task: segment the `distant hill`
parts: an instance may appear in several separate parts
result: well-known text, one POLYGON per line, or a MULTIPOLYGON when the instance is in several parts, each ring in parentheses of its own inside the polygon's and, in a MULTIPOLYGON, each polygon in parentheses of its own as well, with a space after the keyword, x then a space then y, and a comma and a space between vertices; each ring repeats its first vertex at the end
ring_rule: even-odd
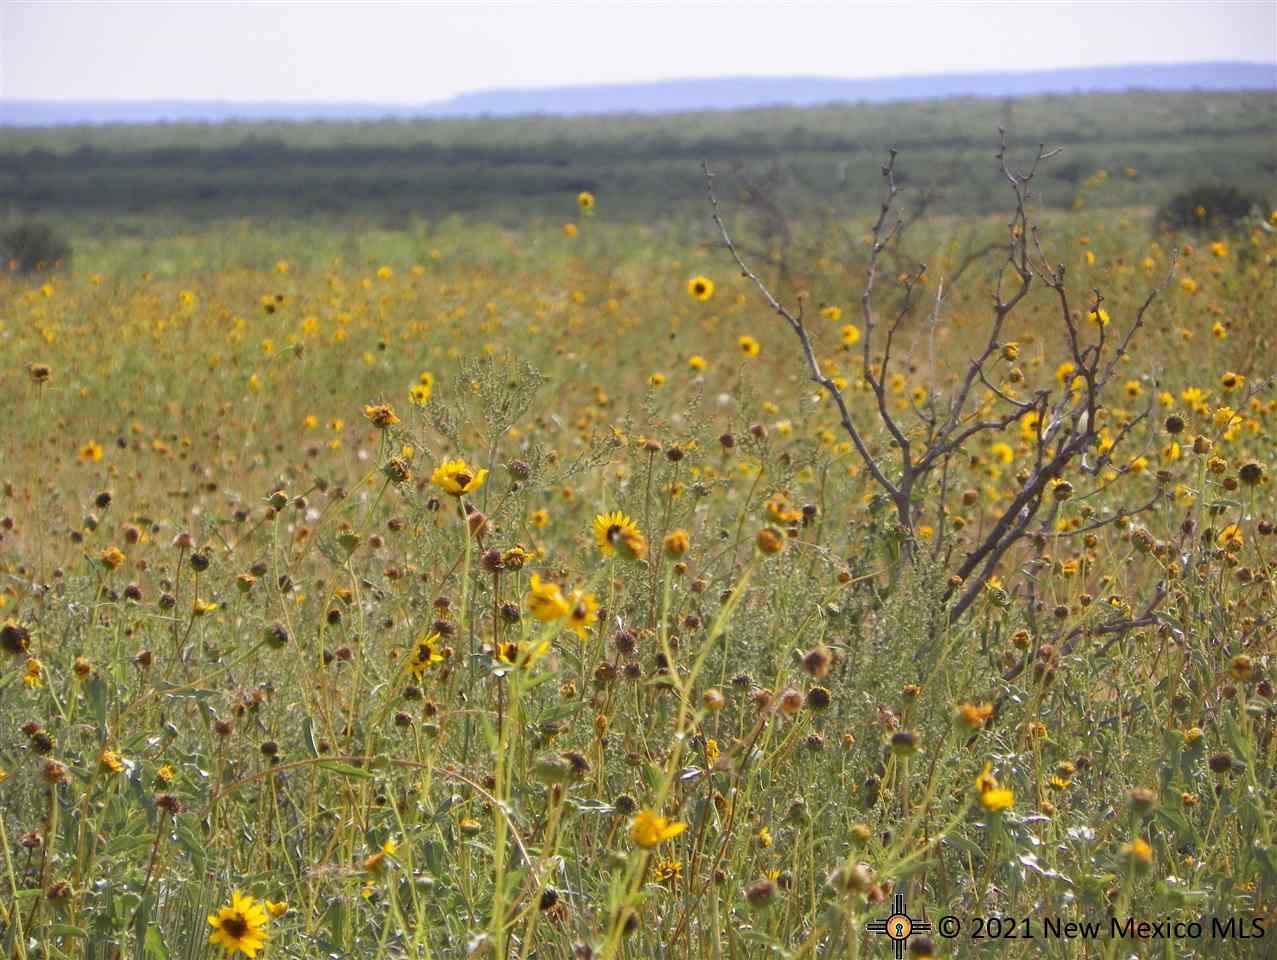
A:
POLYGON ((812 106, 837 103, 871 103, 970 96, 1000 98, 1089 92, 1277 90, 1277 64, 1215 62, 1171 65, 1137 65, 1015 73, 944 74, 851 80, 821 77, 730 77, 629 84, 478 91, 427 104, 180 101, 81 102, 0 100, 0 126, 52 126, 119 123, 214 122, 233 120, 366 120, 394 118, 677 113, 775 106, 812 106))

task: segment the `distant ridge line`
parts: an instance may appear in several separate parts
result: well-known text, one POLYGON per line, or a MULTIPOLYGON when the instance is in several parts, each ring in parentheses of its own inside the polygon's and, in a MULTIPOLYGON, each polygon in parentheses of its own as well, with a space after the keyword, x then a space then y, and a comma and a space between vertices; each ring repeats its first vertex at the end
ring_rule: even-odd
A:
POLYGON ((368 121, 382 119, 436 119, 551 115, 666 114, 779 107, 805 107, 844 103, 868 103, 965 97, 1012 98, 1057 94, 1110 93, 1137 91, 1246 91, 1277 92, 1277 64, 1230 62, 1178 64, 1146 64, 1024 72, 986 72, 857 79, 822 77, 730 77, 668 80, 647 83, 473 91, 443 101, 421 104, 366 103, 187 101, 44 101, 0 99, 0 126, 21 127, 116 124, 209 123, 236 121, 368 121))

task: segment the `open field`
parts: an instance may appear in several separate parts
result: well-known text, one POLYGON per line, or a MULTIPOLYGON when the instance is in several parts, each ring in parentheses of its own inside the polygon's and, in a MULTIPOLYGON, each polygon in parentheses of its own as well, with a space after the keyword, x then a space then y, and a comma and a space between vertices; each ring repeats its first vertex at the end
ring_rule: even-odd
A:
POLYGON ((6 135, 7 199, 66 224, 77 248, 68 270, 0 277, 0 943, 8 957, 368 957, 882 957, 891 947, 868 929, 903 894, 914 919, 959 918, 957 936, 930 944, 936 957, 1264 957, 1277 936, 1277 712, 1273 691, 1277 596, 1276 212, 1155 239, 1151 210, 1204 171, 1257 191, 1271 183, 1272 99, 1156 97, 1016 102, 1013 169, 1028 166, 1039 138, 1067 148, 1040 168, 1048 209, 1018 198, 992 156, 1003 104, 861 108, 879 126, 839 134, 836 111, 688 118, 647 158, 629 119, 602 123, 591 154, 572 139, 594 121, 376 127, 375 148, 346 146, 344 127, 280 127, 277 148, 242 147, 243 131, 194 131, 156 130, 154 144, 83 132, 6 135), (730 171, 741 139, 786 154, 786 174, 754 194, 730 171), (794 321, 776 315, 721 241, 697 162, 708 155, 735 248, 794 321), (898 142, 900 195, 876 229, 886 139, 898 142), (367 160, 340 196, 300 216, 362 149, 367 160), (1102 923, 1098 937, 1051 938, 1045 918, 1102 923), (844 217, 816 198, 845 159, 844 217), (921 186, 947 180, 927 217, 914 221, 921 186), (1173 926, 1115 937, 1109 917, 1173 926), (12 174, 37 146, 62 156, 12 174), (206 182, 225 190, 173 217, 206 182))
POLYGON ((1260 93, 1145 93, 839 106, 681 115, 341 123, 242 124, 7 130, 0 146, 0 209, 106 220, 170 216, 178 222, 236 217, 348 217, 399 227, 415 216, 433 219, 455 213, 520 227, 531 216, 555 216, 580 189, 606 196, 610 217, 639 222, 675 217, 700 219, 699 162, 703 159, 746 173, 792 213, 860 214, 875 204, 879 158, 893 145, 911 157, 901 181, 930 196, 934 213, 1001 213, 1006 196, 988 172, 991 138, 1004 126, 1013 140, 1031 150, 1039 141, 1069 145, 1066 155, 1044 170, 1038 186, 1044 204, 1068 208, 1089 176, 1105 167, 1116 179, 1095 201, 1111 207, 1156 206, 1209 170, 1209 177, 1263 195, 1276 178, 1277 95, 1260 93))

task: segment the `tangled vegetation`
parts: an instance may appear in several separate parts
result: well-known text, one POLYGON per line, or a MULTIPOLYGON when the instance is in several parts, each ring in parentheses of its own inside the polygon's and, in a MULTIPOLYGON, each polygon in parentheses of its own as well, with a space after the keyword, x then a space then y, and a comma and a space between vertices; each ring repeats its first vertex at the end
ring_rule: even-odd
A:
MULTIPOLYGON (((1274 460, 1277 432, 1272 359, 1277 212, 1203 240, 1150 235, 1146 212, 1033 214, 1033 175, 1001 152, 1008 218, 898 221, 895 179, 909 155, 887 161, 882 215, 805 229, 706 204, 698 238, 662 226, 609 225, 607 194, 564 197, 565 222, 507 231, 470 223, 333 240, 314 228, 219 226, 169 238, 83 243, 68 274, 0 276, 0 383, 9 413, 0 456, 0 942, 12 957, 793 957, 886 955, 867 925, 904 893, 914 916, 963 918, 958 939, 913 938, 914 955, 983 956, 970 917, 1255 918, 1277 928, 1274 460)), ((1254 956, 1254 940, 1099 940, 1094 956, 1254 956)), ((1005 955, 1064 955, 1070 944, 1001 940, 1005 955)))
POLYGON ((1203 231, 1232 231, 1259 210, 1262 216, 1263 202, 1257 195, 1249 194, 1231 184, 1208 184, 1199 184, 1175 194, 1158 212, 1155 223, 1162 230, 1189 231, 1195 233, 1203 231))
POLYGON ((70 243, 50 224, 37 221, 16 224, 0 233, 0 261, 7 263, 11 272, 33 273, 39 271, 54 271, 65 266, 71 255, 70 243))

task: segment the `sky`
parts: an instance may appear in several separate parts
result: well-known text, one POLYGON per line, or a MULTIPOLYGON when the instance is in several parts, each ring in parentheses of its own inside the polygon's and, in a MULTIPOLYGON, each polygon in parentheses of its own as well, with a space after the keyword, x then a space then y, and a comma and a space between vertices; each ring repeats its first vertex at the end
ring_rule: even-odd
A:
POLYGON ((738 75, 863 78, 957 72, 1024 71, 1067 67, 1225 60, 1277 63, 1277 0, 1106 2, 923 3, 785 2, 603 2, 532 0, 505 3, 191 2, 0 0, 0 98, 60 100, 166 100, 431 102, 476 89, 579 85, 738 75))

